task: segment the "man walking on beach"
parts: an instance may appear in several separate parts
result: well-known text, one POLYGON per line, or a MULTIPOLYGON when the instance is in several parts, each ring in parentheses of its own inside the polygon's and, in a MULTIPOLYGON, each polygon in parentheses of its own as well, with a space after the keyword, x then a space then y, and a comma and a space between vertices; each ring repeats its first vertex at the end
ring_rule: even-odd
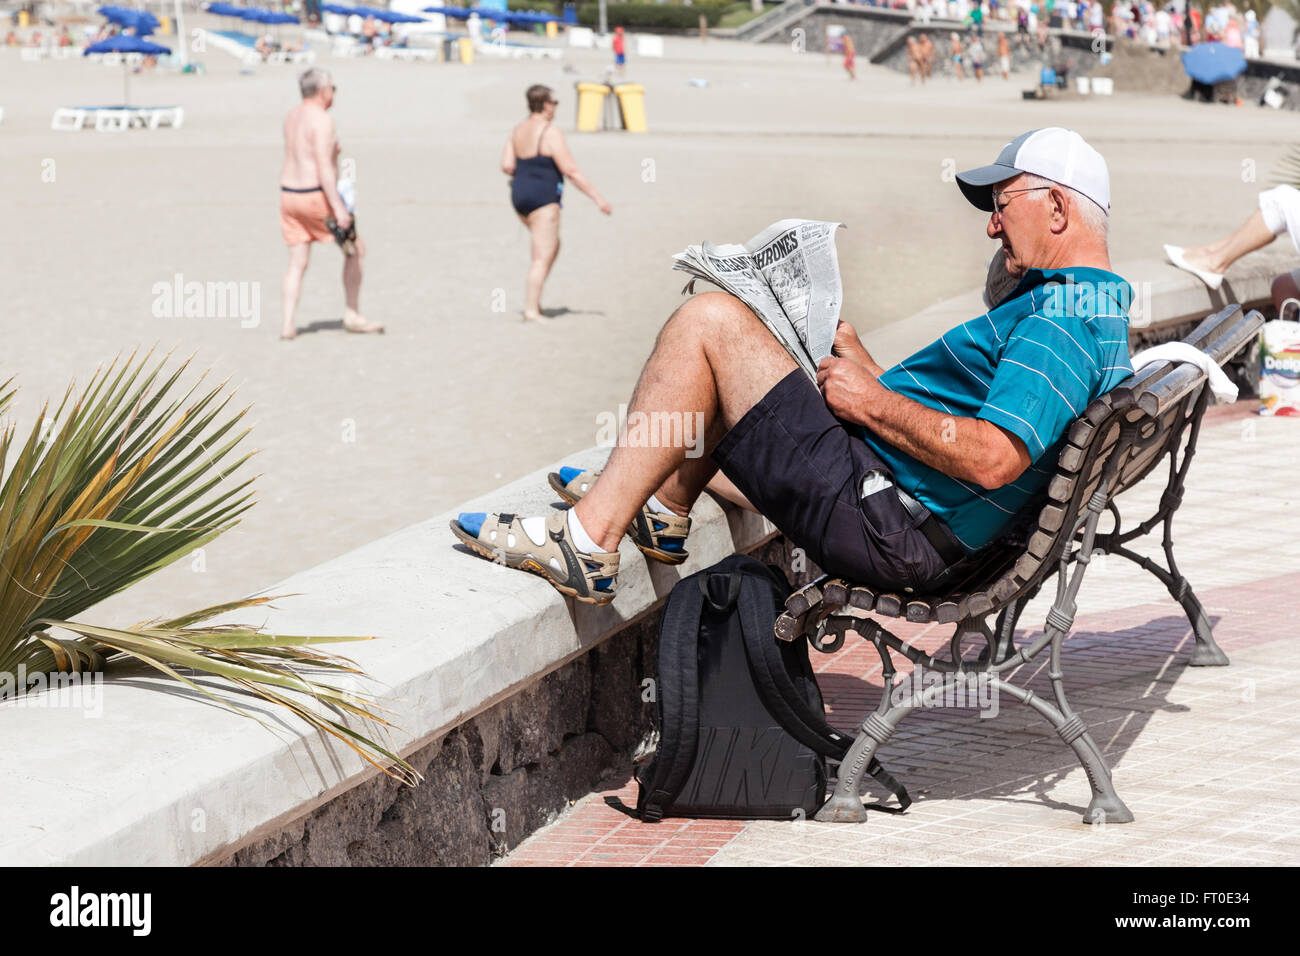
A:
MULTIPOLYGON (((340 148, 330 113, 336 90, 329 72, 314 68, 303 73, 299 80, 302 102, 291 110, 284 123, 285 151, 280 183, 280 218, 284 240, 289 249, 289 264, 282 283, 282 340, 296 338, 294 318, 310 256, 310 243, 336 239, 331 223, 343 234, 353 229, 353 216, 338 192, 338 157, 340 148)), ((359 296, 365 245, 355 234, 345 249, 343 277, 346 306, 342 326, 351 333, 383 332, 383 325, 366 321, 359 313, 359 296)))

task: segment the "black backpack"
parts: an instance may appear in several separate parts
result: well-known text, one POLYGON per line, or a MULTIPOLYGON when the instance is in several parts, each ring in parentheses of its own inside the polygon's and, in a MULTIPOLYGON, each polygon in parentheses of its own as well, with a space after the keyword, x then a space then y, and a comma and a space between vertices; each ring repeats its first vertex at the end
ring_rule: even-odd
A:
MULTIPOLYGON (((750 557, 737 554, 679 581, 668 598, 661 618, 657 685, 659 744, 652 760, 638 769, 637 817, 651 823, 666 816, 743 819, 812 818, 826 800, 828 760, 841 761, 854 738, 831 727, 825 720, 823 699, 810 663, 806 637, 789 643, 777 640, 772 628, 791 590, 783 573, 750 557)), ((867 770, 899 799, 900 808, 879 808, 901 813, 912 803, 905 789, 873 758, 867 770)))

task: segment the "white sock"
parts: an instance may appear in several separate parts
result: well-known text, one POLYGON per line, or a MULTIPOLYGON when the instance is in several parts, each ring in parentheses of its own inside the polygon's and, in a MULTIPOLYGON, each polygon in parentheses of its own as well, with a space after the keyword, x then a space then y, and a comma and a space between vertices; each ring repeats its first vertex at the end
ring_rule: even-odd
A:
POLYGON ((664 514, 676 514, 676 512, 660 501, 655 495, 651 495, 646 504, 648 508, 653 511, 664 514))
POLYGON ((540 546, 546 541, 545 516, 535 516, 521 519, 521 524, 525 532, 535 546, 540 546))
POLYGON ((570 508, 568 512, 568 527, 574 544, 578 550, 584 553, 607 553, 589 535, 579 520, 575 509, 570 508))

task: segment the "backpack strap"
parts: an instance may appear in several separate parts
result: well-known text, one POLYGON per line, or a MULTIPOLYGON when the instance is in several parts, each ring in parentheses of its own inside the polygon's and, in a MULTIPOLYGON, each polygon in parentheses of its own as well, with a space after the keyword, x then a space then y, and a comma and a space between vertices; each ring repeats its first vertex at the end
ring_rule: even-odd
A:
POLYGON ((650 780, 641 780, 637 811, 644 822, 658 822, 686 782, 696 757, 699 721, 698 634, 704 599, 700 588, 682 581, 673 591, 665 607, 660 633, 658 674, 661 681, 656 693, 660 708, 660 738, 650 780), (673 687, 665 686, 671 680, 673 687))
MULTIPOLYGON (((813 708, 791 679, 783 654, 807 653, 799 641, 786 645, 773 640, 771 624, 762 613, 764 596, 760 591, 770 586, 751 575, 732 571, 743 578, 738 608, 746 649, 756 686, 769 709, 786 730, 801 743, 824 757, 842 762, 854 738, 834 728, 826 721, 824 713, 813 708)), ((873 757, 865 769, 899 801, 898 810, 874 805, 892 812, 903 812, 913 803, 906 789, 873 757)))

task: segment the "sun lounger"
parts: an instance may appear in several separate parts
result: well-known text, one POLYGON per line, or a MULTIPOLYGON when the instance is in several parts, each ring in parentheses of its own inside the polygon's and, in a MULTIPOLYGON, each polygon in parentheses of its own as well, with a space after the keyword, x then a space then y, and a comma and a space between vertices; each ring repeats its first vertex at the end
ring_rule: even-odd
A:
POLYGON ((377 59, 411 61, 428 61, 433 62, 439 60, 440 56, 438 50, 426 47, 377 47, 375 53, 377 59))
POLYGON ((366 55, 369 46, 348 35, 336 35, 333 41, 332 54, 336 57, 358 57, 366 55))
POLYGON ((55 110, 52 118, 51 129, 58 131, 73 131, 82 129, 95 108, 91 107, 63 107, 55 110))
POLYGON ((261 61, 261 56, 254 47, 255 39, 250 36, 233 31, 213 31, 199 30, 199 39, 214 48, 235 57, 247 66, 261 61))
POLYGON ((521 59, 526 58, 539 59, 543 58, 560 59, 563 51, 559 48, 536 46, 525 44, 484 42, 476 46, 477 52, 486 55, 510 59, 521 59))
POLYGON ((132 118, 132 111, 124 107, 119 108, 104 107, 93 110, 95 132, 116 132, 125 131, 130 127, 132 118))
POLYGON ((183 107, 177 106, 147 107, 130 109, 132 125, 141 125, 151 129, 156 129, 162 126, 169 126, 177 129, 183 124, 184 112, 183 107))
POLYGON ((178 128, 183 124, 184 112, 183 107, 176 106, 154 107, 99 106, 80 106, 55 109, 50 128, 59 131, 74 131, 92 127, 98 132, 121 132, 133 127, 155 129, 165 126, 178 128))

